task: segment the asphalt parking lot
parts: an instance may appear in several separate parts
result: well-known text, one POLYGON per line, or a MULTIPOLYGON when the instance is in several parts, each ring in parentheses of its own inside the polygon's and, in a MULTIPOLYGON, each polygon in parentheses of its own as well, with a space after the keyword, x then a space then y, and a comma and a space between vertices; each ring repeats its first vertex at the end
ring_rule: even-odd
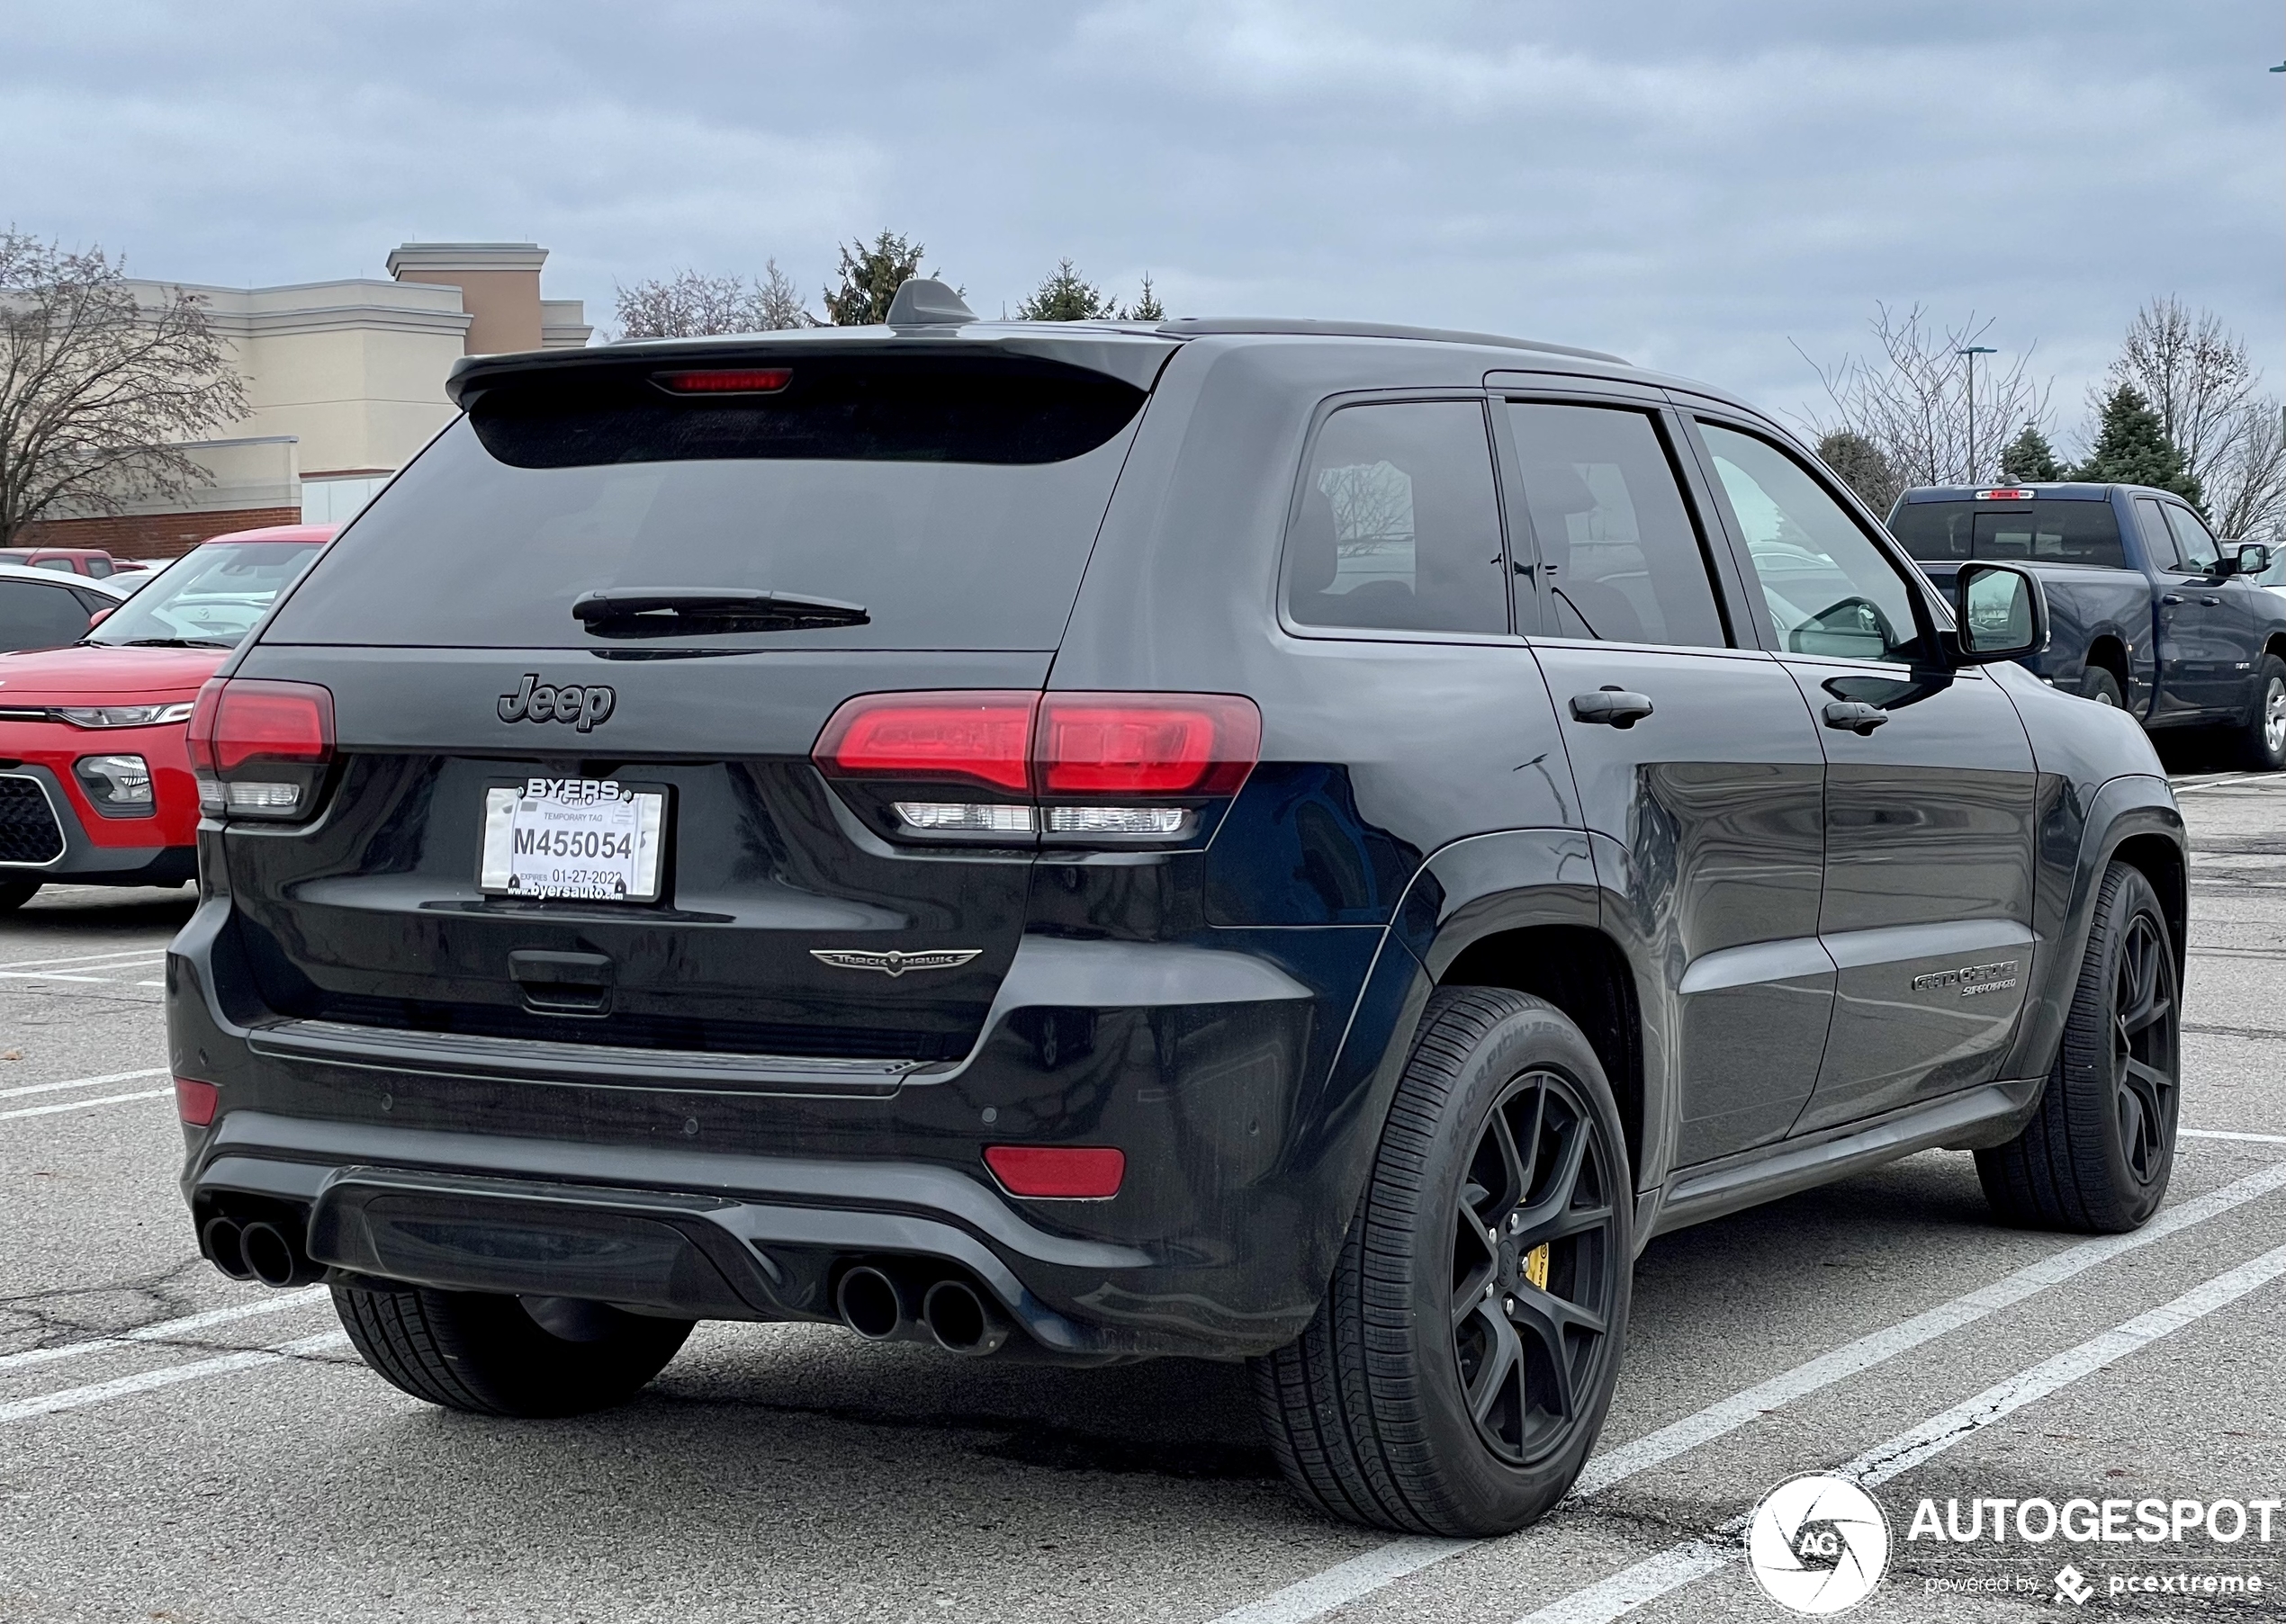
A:
POLYGON ((637 1403, 600 1417, 531 1424, 441 1413, 384 1386, 346 1350, 322 1290, 282 1295, 227 1280, 199 1261, 175 1185, 181 1140, 165 1090, 160 965, 189 893, 54 889, 0 924, 0 1620, 1154 1620, 1292 1624, 1307 1619, 1562 1621, 1779 1618, 1721 1531, 1790 1475, 1868 1461, 1893 1534, 1887 1581, 1851 1616, 1871 1620, 2054 1617, 2056 1576, 2068 1559, 2088 1581, 2087 1612, 2239 1617, 2286 1600, 2286 1511, 2270 1544, 1951 1546, 1904 1536, 1922 1497, 2279 1499, 2286 1480, 2286 780, 2200 773, 2178 783, 2196 846, 2185 1023, 2185 1126, 2168 1207, 2146 1231, 2103 1240, 2005 1230, 1988 1220, 1968 1156, 1940 1153, 1654 1243, 1640 1262, 1631 1349, 1600 1453, 1573 1500, 1533 1530, 1481 1545, 1403 1539, 1322 1522, 1288 1497, 1257 1435, 1243 1369, 1185 1362, 1069 1373, 867 1344, 837 1328, 707 1325, 637 1403), (2112 1578, 2171 1572, 2255 1576, 2260 1596, 2112 1595, 2112 1578), (2028 1589, 1962 1593, 1972 1578, 2028 1589))

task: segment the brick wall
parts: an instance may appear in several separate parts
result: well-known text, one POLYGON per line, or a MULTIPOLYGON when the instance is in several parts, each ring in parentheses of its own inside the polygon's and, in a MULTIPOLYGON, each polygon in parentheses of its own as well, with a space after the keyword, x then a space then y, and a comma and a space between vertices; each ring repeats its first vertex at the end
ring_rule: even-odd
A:
POLYGON ((11 546, 101 549, 121 558, 169 558, 181 555, 199 543, 221 534, 261 527, 301 524, 302 516, 296 507, 188 513, 135 515, 35 522, 18 533, 11 546))

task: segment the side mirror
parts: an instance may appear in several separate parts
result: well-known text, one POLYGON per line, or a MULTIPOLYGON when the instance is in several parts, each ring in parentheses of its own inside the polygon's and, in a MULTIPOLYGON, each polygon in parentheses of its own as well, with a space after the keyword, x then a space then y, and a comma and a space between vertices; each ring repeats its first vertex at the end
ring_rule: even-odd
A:
POLYGON ((2255 577, 2268 572, 2272 561, 2271 551, 2267 545, 2257 543, 2240 543, 2236 550, 2234 573, 2247 577, 2255 577))
POLYGON ((107 607, 94 612, 90 615, 88 626, 91 631, 99 625, 116 611, 113 607, 107 607))
POLYGON ((2012 564, 1978 561, 1963 565, 1956 578, 1958 629, 1954 635, 1954 664, 1965 666, 2020 659, 2045 649, 2049 640, 2049 614, 2040 580, 2030 570, 2012 564))

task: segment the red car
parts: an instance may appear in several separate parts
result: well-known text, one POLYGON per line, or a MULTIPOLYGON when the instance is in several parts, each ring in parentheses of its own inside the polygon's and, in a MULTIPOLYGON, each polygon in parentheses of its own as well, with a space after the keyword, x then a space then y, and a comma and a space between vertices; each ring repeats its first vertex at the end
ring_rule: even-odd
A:
POLYGON ((169 886, 194 878, 198 794, 186 755, 186 723, 200 686, 336 532, 333 525, 262 528, 213 537, 168 566, 144 590, 101 619, 82 642, 65 647, 0 654, 0 912, 22 905, 45 883, 169 886))
POLYGON ((103 550, 60 548, 0 548, 0 563, 9 563, 76 574, 88 579, 106 579, 122 572, 140 572, 144 565, 119 559, 103 550))

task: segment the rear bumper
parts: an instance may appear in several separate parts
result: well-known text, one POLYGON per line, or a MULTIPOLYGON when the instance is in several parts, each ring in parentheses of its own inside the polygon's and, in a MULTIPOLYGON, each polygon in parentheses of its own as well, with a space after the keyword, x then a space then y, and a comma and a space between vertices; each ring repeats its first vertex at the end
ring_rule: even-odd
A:
POLYGON ((212 1128, 188 1128, 183 1187, 198 1225, 216 1214, 290 1219, 306 1235, 310 1259, 344 1275, 529 1295, 590 1297, 698 1318, 833 1319, 832 1280, 847 1264, 885 1261, 965 1274, 991 1294, 1041 1351, 1080 1360, 1166 1353, 1237 1359, 1282 1346, 1307 1327, 1332 1270, 1379 1120, 1364 1104, 1418 965, 1377 928, 1207 933, 1225 945, 1026 941, 974 1053, 955 1065, 800 1063, 509 1043, 280 1019, 256 1006, 230 930, 229 898, 209 897, 169 953, 169 1027, 176 1072, 216 1083, 223 1106, 212 1128), (1004 1142, 1118 1145, 1127 1153, 1126 1182, 1110 1201, 1024 1199, 1007 1195, 982 1164, 984 1145, 1004 1142))

